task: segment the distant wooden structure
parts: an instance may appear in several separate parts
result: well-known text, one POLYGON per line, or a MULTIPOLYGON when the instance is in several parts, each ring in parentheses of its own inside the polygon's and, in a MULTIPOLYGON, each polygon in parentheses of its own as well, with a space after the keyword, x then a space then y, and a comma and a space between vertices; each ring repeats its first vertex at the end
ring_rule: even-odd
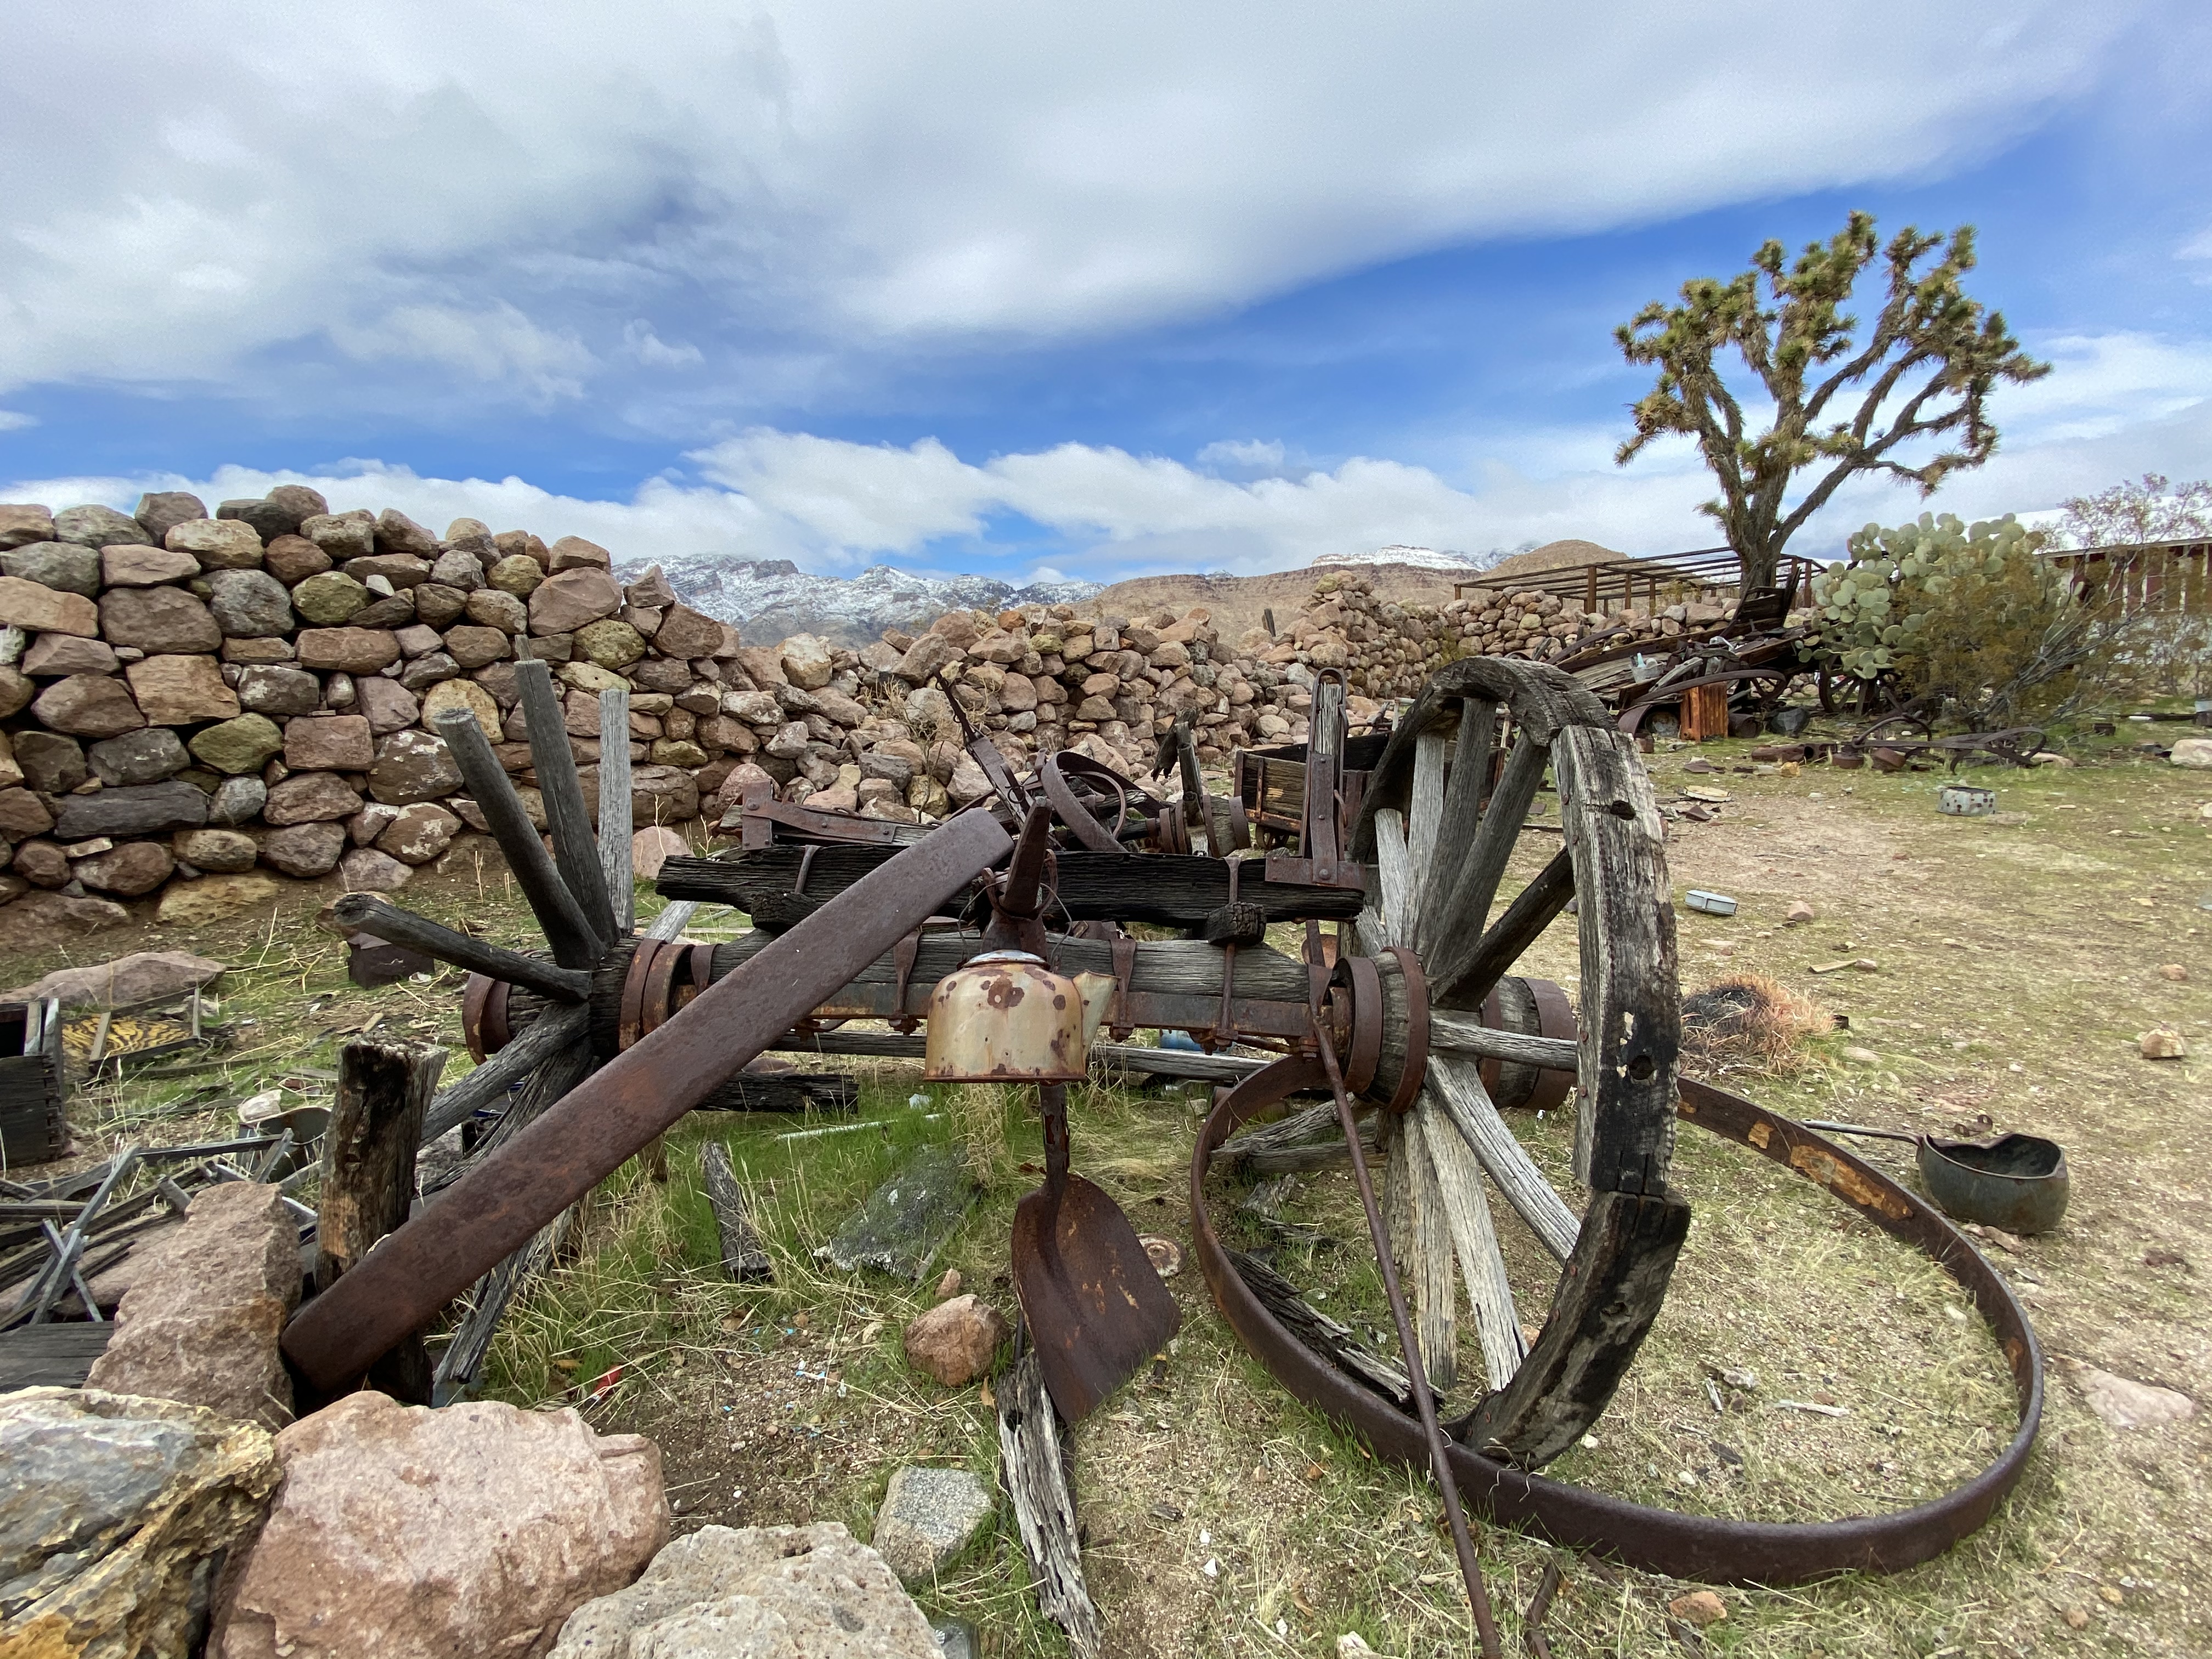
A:
POLYGON ((65 1081, 59 1004, 52 998, 0 1005, 0 1172, 63 1158, 71 1143, 65 1115, 65 1081))
MULTIPOLYGON (((1740 587, 1740 566, 1734 550, 1720 546, 1659 558, 1621 556, 1514 575, 1479 575, 1455 584, 1455 598, 1481 592, 1539 592, 1581 604, 1584 612, 1608 616, 1622 611, 1654 614, 1677 602, 1708 603, 1735 607, 1740 587)), ((1811 603, 1810 579, 1826 568, 1820 560, 1785 554, 1776 573, 1784 612, 1811 603)))
POLYGON ((2122 615, 2162 614, 2197 617, 2212 615, 2212 540, 2197 539, 2054 551, 2046 556, 2070 574, 2085 592, 2117 605, 2122 615))

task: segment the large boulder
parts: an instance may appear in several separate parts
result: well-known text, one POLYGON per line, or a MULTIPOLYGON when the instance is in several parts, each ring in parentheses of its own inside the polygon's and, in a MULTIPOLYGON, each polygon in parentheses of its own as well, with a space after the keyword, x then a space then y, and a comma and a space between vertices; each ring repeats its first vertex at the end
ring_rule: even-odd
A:
POLYGON ((831 649, 827 641, 815 635, 803 634, 787 638, 781 645, 781 665, 788 683, 806 690, 817 690, 828 684, 834 671, 831 649))
POLYGON ((464 671, 476 671, 507 658, 512 650, 508 632, 497 628, 471 625, 452 628, 445 636, 445 647, 453 659, 464 671))
POLYGON ((255 908, 277 896, 282 885, 272 878, 258 872, 209 874, 196 881, 173 883, 165 890, 155 917, 158 925, 188 929, 204 928, 255 908))
POLYGON ((52 516, 53 539, 96 549, 115 544, 147 544, 152 538, 136 520, 112 508, 99 505, 86 505, 70 507, 52 516))
POLYGON ((737 1529, 711 1525, 667 1545, 635 1584, 583 1606, 569 1617, 550 1659, 654 1659, 658 1656, 708 1659, 942 1659, 931 1627, 878 1552, 854 1540, 843 1525, 830 1523, 737 1529))
POLYGON ((241 713, 239 699, 222 678, 222 665, 210 655, 158 655, 131 664, 125 672, 133 696, 148 721, 159 725, 186 725, 231 719, 241 713))
POLYGON ((605 570, 587 567, 565 571, 548 578, 529 595, 530 631, 535 635, 570 634, 602 618, 613 616, 622 607, 622 591, 605 570))
POLYGON ((364 584, 343 571, 327 570, 302 579, 290 592, 290 603, 307 622, 327 628, 344 623, 369 604, 373 596, 364 584))
POLYGON ((0 625, 14 626, 34 633, 54 632, 90 638, 100 633, 100 614, 95 602, 80 594, 63 592, 17 575, 0 575, 0 625))
POLYGON ((338 515, 317 514, 302 520, 298 534, 318 546, 330 561, 341 561, 372 554, 375 546, 375 526, 374 519, 364 514, 356 513, 338 515))
POLYGON ((580 627, 574 634, 574 651, 586 660, 611 672, 618 672, 641 659, 646 653, 646 642, 635 629, 626 622, 608 618, 580 627))
POLYGON ((136 897, 154 890, 167 880, 174 869, 174 860, 167 848, 155 841, 129 841, 104 853, 77 860, 72 866, 72 875, 88 890, 123 897, 136 897))
POLYGON ((176 732, 165 726, 143 728, 91 744, 86 757, 94 775, 106 787, 112 787, 158 782, 188 767, 191 759, 176 732))
POLYGON ((222 632, 207 605, 191 593, 175 586, 113 589, 103 594, 99 607, 102 635, 111 645, 133 647, 151 654, 215 653, 222 644, 222 632))
POLYGON ((28 1659, 113 1659, 186 1653, 225 1554, 252 1534, 281 1474, 269 1434, 191 1406, 94 1391, 35 1387, 0 1397, 0 1573, 5 1573, 5 1601, 0 1601, 0 1652, 28 1659))
POLYGON ((121 904, 105 899, 72 898, 56 892, 31 891, 0 908, 0 952, 49 951, 58 943, 126 921, 131 913, 121 904))
POLYGON ((157 547, 161 544, 168 530, 177 524, 209 517, 204 503, 195 495, 180 491, 143 493, 132 516, 157 547))
POLYGON ((19 1002, 52 997, 64 1007, 129 1007, 179 995, 211 983, 225 972, 224 963, 185 951, 138 952, 95 965, 56 969, 33 983, 0 993, 0 1001, 19 1002))
POLYGON ((371 794, 377 801, 402 805, 451 796, 460 790, 464 783, 457 763, 442 739, 420 728, 397 731, 379 739, 368 780, 371 794))
POLYGON ((286 875, 309 879, 331 872, 347 846, 347 834, 340 822, 325 820, 296 823, 272 830, 261 839, 261 860, 286 875))
POLYGON ((101 552, 72 543, 47 542, 33 544, 17 550, 0 554, 0 570, 9 575, 34 581, 58 591, 70 592, 90 598, 96 597, 100 586, 101 552))
POLYGON ((26 503, 0 503, 0 549, 11 550, 34 543, 50 541, 54 538, 54 520, 50 510, 43 505, 26 503))
POLYGON ((218 625, 227 637, 265 637, 287 635, 295 623, 289 592, 282 582, 264 570, 222 570, 210 577, 210 607, 218 625))
POLYGON ((163 544, 168 550, 191 555, 205 569, 239 569, 260 568, 264 562, 264 538, 252 525, 230 519, 200 520, 178 523, 166 532, 163 544))
POLYGON ((655 647, 664 656, 679 659, 710 658, 722 649, 723 623, 685 605, 676 604, 665 610, 659 629, 655 635, 655 647))
POLYGON ((280 537, 268 545, 264 553, 263 568, 290 588, 330 569, 334 562, 334 556, 315 542, 301 536, 280 537))
POLYGON ((377 518, 374 537, 377 553, 410 556, 428 561, 434 558, 438 551, 437 538, 428 530, 395 509, 387 508, 377 518))
POLYGON ((639 1436, 596 1436, 574 1412, 532 1413, 497 1402, 464 1402, 437 1410, 403 1407, 380 1393, 356 1393, 283 1431, 275 1443, 284 1483, 264 1528, 228 1578, 208 1644, 209 1659, 431 1659, 432 1656, 500 1656, 500 1659, 538 1659, 577 1607, 629 1585, 667 1539, 670 1522, 656 1447, 639 1436))
POLYGON ((88 1385, 113 1393, 147 1395, 206 1407, 228 1419, 280 1429, 292 1419, 292 1389, 277 1341, 302 1289, 297 1225, 275 1186, 238 1182, 203 1188, 192 1199, 184 1224, 152 1247, 120 1304, 114 1336, 88 1376, 88 1385))
POLYGON ((570 536, 560 538, 552 544, 541 562, 556 574, 578 568, 611 569, 611 556, 606 549, 580 537, 570 536))
POLYGON ((146 723, 125 683, 111 676, 72 675, 53 682, 33 703, 33 713, 48 728, 81 737, 103 738, 134 730, 146 723))

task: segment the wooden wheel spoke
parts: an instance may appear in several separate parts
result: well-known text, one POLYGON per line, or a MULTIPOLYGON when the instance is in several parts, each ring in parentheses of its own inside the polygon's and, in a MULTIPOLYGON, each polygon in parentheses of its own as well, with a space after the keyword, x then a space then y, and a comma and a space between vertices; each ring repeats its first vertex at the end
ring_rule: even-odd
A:
POLYGON ((1385 944, 1410 943, 1414 908, 1418 902, 1418 874, 1409 850, 1402 817, 1395 808, 1382 808, 1376 814, 1374 829, 1381 890, 1375 908, 1382 921, 1385 944))
POLYGON ((1502 774, 1480 819, 1467 855, 1451 877, 1451 894, 1442 908, 1435 938, 1439 943, 1462 933, 1480 938, 1496 892, 1550 759, 1549 748, 1525 727, 1508 751, 1502 774))
POLYGON ((1439 1004, 1465 1007, 1480 1006, 1489 992, 1575 896, 1574 873, 1570 853, 1563 848, 1510 904, 1504 913, 1478 937, 1470 931, 1437 939, 1429 967, 1431 997, 1439 1004))
POLYGON ((1474 1324, 1491 1389, 1504 1389, 1516 1370, 1525 1352, 1511 1291, 1482 1185, 1481 1169, 1430 1091, 1425 1089, 1407 1121, 1433 1173, 1435 1188, 1468 1289, 1474 1324))
MULTIPOLYGON (((1427 859, 1425 887, 1419 930, 1421 939, 1433 942, 1439 938, 1453 883, 1451 872, 1460 867, 1470 850, 1479 826, 1498 722, 1498 704, 1487 699, 1470 696, 1461 700, 1461 716, 1452 767, 1439 807, 1435 839, 1427 859)), ((1416 771, 1420 756, 1417 738, 1416 771)))
POLYGON ((1573 1249, 1580 1224, 1505 1124, 1483 1086, 1476 1061, 1442 1054, 1431 1055, 1427 1079, 1440 1107, 1479 1163, 1549 1253, 1564 1263, 1573 1249))

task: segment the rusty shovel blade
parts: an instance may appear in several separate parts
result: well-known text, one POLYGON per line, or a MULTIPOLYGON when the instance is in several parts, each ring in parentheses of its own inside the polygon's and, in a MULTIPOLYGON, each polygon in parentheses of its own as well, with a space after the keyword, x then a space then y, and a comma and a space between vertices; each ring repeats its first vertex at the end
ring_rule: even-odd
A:
POLYGON ((1016 1292, 1040 1361, 1046 1387, 1060 1416, 1071 1424, 1082 1420, 1158 1352, 1180 1327, 1180 1308, 1160 1279, 1126 1214, 1103 1190, 1079 1176, 1069 1174, 1025 1195, 1017 1208, 1012 1228, 1012 1261, 1016 1292))

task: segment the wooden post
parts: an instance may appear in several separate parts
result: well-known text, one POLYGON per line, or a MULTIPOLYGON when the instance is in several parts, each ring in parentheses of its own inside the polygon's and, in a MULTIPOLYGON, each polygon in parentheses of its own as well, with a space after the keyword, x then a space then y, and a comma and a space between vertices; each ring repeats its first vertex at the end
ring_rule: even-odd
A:
POLYGON ((1062 1460, 1058 1416, 1044 1388, 1041 1364, 1033 1348, 1017 1360, 1000 1382, 998 1407, 1002 1478, 1010 1497, 1042 1613, 1061 1627, 1075 1659, 1094 1659, 1101 1652, 1097 1612, 1088 1593, 1081 1564, 1075 1510, 1062 1460))
MULTIPOLYGON (((337 1089, 325 1144, 314 1279, 318 1293, 327 1289, 366 1255, 373 1245, 407 1220, 416 1190, 416 1155, 423 1120, 446 1056, 442 1048, 354 1041, 341 1049, 337 1089)), ((408 1404, 429 1404, 431 1370, 422 1338, 416 1333, 370 1367, 367 1384, 408 1404)))
POLYGON ((720 1142, 710 1142, 702 1152, 702 1167, 705 1191, 717 1224, 723 1270, 732 1283, 769 1283, 774 1279, 770 1261, 750 1221, 745 1194, 732 1166, 726 1147, 720 1142))
POLYGON ((632 773, 629 744, 629 691, 626 687, 605 690, 599 694, 600 740, 598 826, 599 856, 618 938, 628 938, 635 925, 635 900, 631 841, 633 832, 632 773))

